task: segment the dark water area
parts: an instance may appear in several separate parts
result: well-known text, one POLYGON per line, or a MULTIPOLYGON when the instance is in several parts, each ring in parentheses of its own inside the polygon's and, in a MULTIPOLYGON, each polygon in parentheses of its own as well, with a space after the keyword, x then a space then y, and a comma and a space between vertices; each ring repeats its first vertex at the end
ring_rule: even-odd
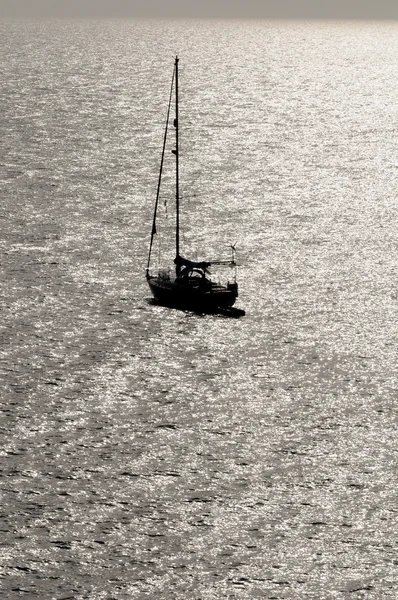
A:
MULTIPOLYGON (((394 23, 318 23, 174 21, 1 22, 0 255, 1 482, 0 536, 1 594, 6 599, 190 599, 391 600, 398 598, 397 357, 397 102, 398 26, 394 23), (240 320, 153 307, 144 277, 173 57, 180 55, 182 220, 184 254, 202 259, 229 256, 229 245, 237 241, 240 294, 237 306, 247 312, 240 320)), ((160 211, 173 210, 165 188, 160 211)))

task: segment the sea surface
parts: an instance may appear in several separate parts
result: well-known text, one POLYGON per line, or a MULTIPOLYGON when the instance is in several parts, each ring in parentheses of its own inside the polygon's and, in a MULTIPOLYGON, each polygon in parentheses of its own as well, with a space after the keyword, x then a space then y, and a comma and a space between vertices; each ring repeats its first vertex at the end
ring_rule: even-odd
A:
MULTIPOLYGON (((133 599, 188 600, 252 599, 285 600, 396 600, 398 596, 398 520, 397 434, 398 380, 398 203, 398 24, 392 22, 116 21, 9 21, 0 23, 0 260, 1 480, 0 531, 1 597, 8 600, 126 600, 133 599), (194 259, 229 258, 231 244, 237 244, 240 319, 178 311, 150 304, 145 271, 173 60, 180 56, 180 103, 183 254, 194 259)), ((172 155, 168 154, 159 215, 158 244, 173 222, 172 155)))

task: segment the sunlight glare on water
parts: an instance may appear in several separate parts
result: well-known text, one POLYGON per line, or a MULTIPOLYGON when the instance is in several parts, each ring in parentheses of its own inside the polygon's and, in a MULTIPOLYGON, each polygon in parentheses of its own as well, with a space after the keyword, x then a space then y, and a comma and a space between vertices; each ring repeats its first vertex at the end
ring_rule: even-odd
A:
MULTIPOLYGON (((396 519, 397 335, 396 157, 398 36, 396 23, 312 23, 192 21, 1 22, 3 44, 0 185, 1 202, 2 322, 0 355, 2 374, 2 584, 6 598, 145 598, 206 599, 235 598, 392 600, 397 597, 396 519), (241 320, 179 312, 151 304, 144 276, 174 53, 180 56, 181 116, 182 242, 184 254, 196 259, 230 258, 230 245, 237 241, 240 294, 237 305, 247 312, 241 320)), ((173 228, 172 173, 162 189, 158 237, 173 228)))

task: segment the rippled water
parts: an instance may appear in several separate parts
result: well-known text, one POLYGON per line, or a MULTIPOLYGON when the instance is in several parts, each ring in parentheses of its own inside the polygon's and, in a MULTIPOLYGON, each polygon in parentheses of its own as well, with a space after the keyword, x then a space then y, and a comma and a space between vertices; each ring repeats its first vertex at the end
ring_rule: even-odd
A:
POLYGON ((76 599, 325 599, 397 599, 397 203, 397 24, 379 23, 155 22, 55 22, 2 22, 0 175, 1 259, 2 480, 1 537, 2 592, 5 598, 76 599), (240 305, 247 317, 237 320, 174 311, 151 305, 144 275, 170 77, 175 52, 180 54, 184 249, 194 257, 220 257, 238 239, 240 305))

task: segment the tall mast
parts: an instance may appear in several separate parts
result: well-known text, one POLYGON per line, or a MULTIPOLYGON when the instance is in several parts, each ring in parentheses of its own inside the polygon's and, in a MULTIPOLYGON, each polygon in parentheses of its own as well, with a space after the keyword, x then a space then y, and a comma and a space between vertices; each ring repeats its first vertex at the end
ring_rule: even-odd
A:
POLYGON ((179 255, 179 229, 180 225, 179 210, 179 145, 179 134, 178 111, 178 64, 179 60, 176 55, 175 62, 175 99, 176 103, 175 110, 175 118, 174 123, 176 135, 176 147, 175 151, 176 161, 176 275, 178 276, 180 272, 179 255))

